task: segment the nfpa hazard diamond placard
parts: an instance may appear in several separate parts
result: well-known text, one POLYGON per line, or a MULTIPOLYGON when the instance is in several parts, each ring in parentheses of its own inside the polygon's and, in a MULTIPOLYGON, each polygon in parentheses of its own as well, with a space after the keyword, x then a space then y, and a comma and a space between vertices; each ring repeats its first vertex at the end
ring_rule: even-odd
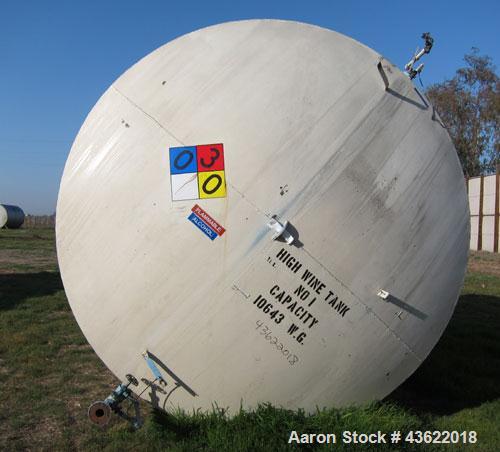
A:
POLYGON ((223 143, 215 144, 177 147, 170 147, 169 152, 170 168, 172 195, 172 200, 176 201, 197 199, 220 198, 226 196, 226 186, 224 160, 224 152, 223 143))

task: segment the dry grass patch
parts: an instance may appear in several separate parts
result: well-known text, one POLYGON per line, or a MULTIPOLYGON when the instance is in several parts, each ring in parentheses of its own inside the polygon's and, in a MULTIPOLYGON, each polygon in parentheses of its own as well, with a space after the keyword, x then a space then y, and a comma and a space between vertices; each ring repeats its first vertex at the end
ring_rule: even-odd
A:
POLYGON ((500 277, 500 253, 492 253, 485 251, 471 251, 469 256, 468 267, 468 273, 481 273, 490 275, 500 277))

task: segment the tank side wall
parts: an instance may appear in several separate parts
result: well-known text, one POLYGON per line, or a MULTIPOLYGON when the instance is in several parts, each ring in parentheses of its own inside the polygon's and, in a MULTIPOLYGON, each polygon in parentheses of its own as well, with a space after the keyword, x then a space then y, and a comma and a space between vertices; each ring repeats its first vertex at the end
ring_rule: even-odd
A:
POLYGON ((16 229, 21 227, 24 222, 25 215, 23 211, 20 207, 16 206, 3 204, 2 206, 5 210, 7 214, 7 218, 5 226, 10 229, 16 229))

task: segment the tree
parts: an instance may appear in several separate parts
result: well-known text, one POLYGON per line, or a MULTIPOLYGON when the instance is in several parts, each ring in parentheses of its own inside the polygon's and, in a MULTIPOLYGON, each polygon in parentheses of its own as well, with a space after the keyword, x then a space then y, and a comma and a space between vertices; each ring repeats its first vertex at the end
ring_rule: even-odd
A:
POLYGON ((430 86, 426 93, 432 102, 449 132, 458 154, 465 176, 470 177, 494 172, 496 167, 500 162, 500 133, 499 129, 500 109, 500 80, 490 57, 479 54, 478 48, 472 48, 471 52, 464 57, 466 66, 457 70, 454 77, 441 83, 430 86))

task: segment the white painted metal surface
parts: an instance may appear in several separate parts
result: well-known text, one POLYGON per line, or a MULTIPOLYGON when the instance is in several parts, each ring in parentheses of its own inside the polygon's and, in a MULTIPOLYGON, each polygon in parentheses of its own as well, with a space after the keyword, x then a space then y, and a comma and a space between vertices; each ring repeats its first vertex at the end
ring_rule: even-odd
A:
MULTIPOLYGON (((78 324, 99 356, 121 380, 128 373, 150 381, 155 379, 142 354, 154 356, 168 386, 146 390, 143 396, 162 408, 211 409, 214 403, 234 411, 265 401, 288 408, 342 405, 385 397, 417 368, 438 340, 453 311, 465 271, 469 241, 469 216, 465 186, 454 148, 444 128, 433 117, 427 101, 397 68, 360 43, 334 32, 306 24, 271 20, 253 20, 216 25, 184 36, 156 50, 127 71, 103 95, 82 126, 66 163, 57 206, 57 249, 64 286, 78 324), (227 193, 218 198, 177 200, 172 192, 170 148, 223 142, 227 193), (294 238, 293 245, 271 240, 274 233, 267 225, 275 213, 294 238), (389 81, 388 91, 376 67, 380 60, 389 81), (209 238, 199 219, 216 229, 220 232, 209 238), (376 295, 382 288, 390 294, 385 300, 376 295)), ((192 163, 186 153, 177 161, 178 167, 192 163)), ((191 183, 201 175, 192 169, 191 183)))
POLYGON ((7 222, 8 217, 7 212, 3 205, 0 204, 0 228, 3 228, 7 222))

